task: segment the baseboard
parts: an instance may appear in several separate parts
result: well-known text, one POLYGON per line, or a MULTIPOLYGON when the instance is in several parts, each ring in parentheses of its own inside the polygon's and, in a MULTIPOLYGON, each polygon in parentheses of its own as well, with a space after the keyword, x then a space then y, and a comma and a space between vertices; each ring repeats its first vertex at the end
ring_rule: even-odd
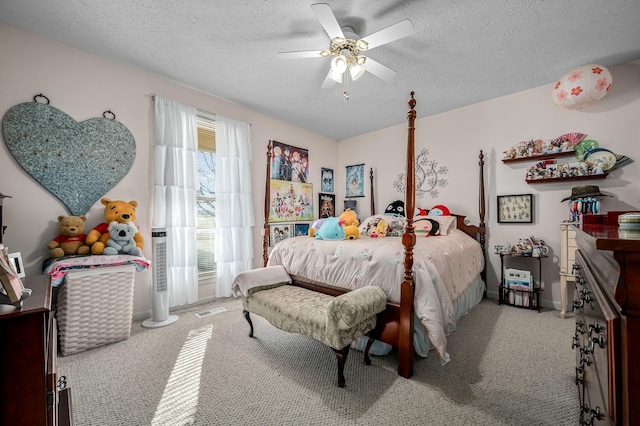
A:
MULTIPOLYGON (((213 296, 209 296, 207 297, 201 298, 196 302, 192 304, 174 307, 170 308, 170 312, 178 311, 188 307, 189 308, 214 302, 217 299, 213 296)), ((152 317, 152 311, 153 310, 149 309, 144 311, 138 312, 133 314, 133 321, 142 321, 152 317)))

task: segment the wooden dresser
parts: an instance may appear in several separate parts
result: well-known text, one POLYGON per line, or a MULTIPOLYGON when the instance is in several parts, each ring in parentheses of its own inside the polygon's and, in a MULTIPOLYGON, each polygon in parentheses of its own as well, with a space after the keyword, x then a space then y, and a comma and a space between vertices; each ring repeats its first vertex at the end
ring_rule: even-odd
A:
POLYGON ((21 425, 36 426, 69 425, 73 424, 71 409, 71 394, 68 388, 58 391, 56 369, 57 347, 57 336, 56 321, 51 310, 52 290, 48 274, 24 279, 25 287, 32 289, 32 294, 23 302, 23 306, 19 308, 9 305, 0 305, 0 340, 2 344, 0 352, 0 424, 16 426, 21 425))
POLYGON ((576 383, 579 389, 581 424, 640 425, 640 320, 640 239, 619 238, 617 226, 583 225, 575 227, 578 250, 576 254, 576 288, 573 305, 576 323, 573 345, 576 352, 576 383))

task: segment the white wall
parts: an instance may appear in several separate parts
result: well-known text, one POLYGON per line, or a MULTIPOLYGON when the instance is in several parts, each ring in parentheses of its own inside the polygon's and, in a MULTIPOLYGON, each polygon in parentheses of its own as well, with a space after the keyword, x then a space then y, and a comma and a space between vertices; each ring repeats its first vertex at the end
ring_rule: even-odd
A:
MULTIPOLYGON (((496 293, 500 268, 499 256, 493 254, 493 246, 533 235, 543 239, 550 245, 552 258, 543 261, 543 300, 559 308, 559 223, 568 217, 568 203, 560 201, 571 193, 571 187, 582 184, 598 185, 603 193, 614 195, 602 199, 603 211, 640 209, 640 60, 610 68, 613 78, 612 90, 601 101, 590 108, 578 111, 561 110, 553 102, 551 96, 553 82, 540 87, 422 119, 416 120, 416 153, 426 147, 429 151, 429 159, 449 169, 444 177, 448 182, 437 198, 426 197, 415 200, 418 207, 429 208, 437 204, 447 205, 453 212, 466 214, 473 223, 478 221, 478 155, 481 148, 485 153, 485 172, 487 240, 489 266, 488 273, 488 291, 496 293), (587 138, 597 140, 600 146, 630 157, 637 162, 614 171, 604 180, 529 185, 525 181, 525 170, 534 163, 502 164, 502 151, 521 141, 533 138, 550 139, 569 132, 587 133, 587 138), (496 217, 496 195, 517 194, 534 193, 534 224, 498 224, 496 217)), ((407 125, 403 124, 341 141, 339 147, 340 168, 337 180, 343 182, 345 165, 364 163, 367 171, 373 167, 377 177, 375 187, 376 211, 381 212, 392 200, 403 199, 403 194, 396 192, 392 185, 398 174, 404 171, 407 125)), ((429 101, 429 93, 416 93, 416 110, 429 101)), ((358 201, 368 215, 369 197, 358 201)), ((406 115, 407 104, 397 106, 398 114, 406 115)), ((339 185, 340 196, 344 197, 344 187, 339 185)))
MULTIPOLYGON (((0 24, 0 117, 15 105, 31 101, 35 95, 42 93, 50 99, 50 105, 66 113, 77 121, 101 116, 104 111, 111 110, 133 134, 137 148, 136 159, 132 169, 121 182, 105 195, 111 199, 135 200, 139 202, 137 223, 146 240, 144 255, 151 259, 150 241, 152 180, 151 175, 153 106, 149 94, 154 93, 197 108, 251 123, 253 154, 253 206, 255 222, 254 235, 254 265, 259 267, 262 254, 261 232, 263 220, 267 140, 273 139, 309 150, 311 181, 319 182, 320 166, 337 168, 337 141, 266 116, 154 75, 136 70, 83 52, 8 25, 0 24)), ((4 236, 4 243, 13 251, 21 252, 28 275, 40 274, 43 260, 48 257, 47 243, 57 235, 57 216, 63 214, 69 214, 64 205, 40 185, 17 164, 4 143, 0 143, 0 192, 13 196, 3 202, 4 223, 8 228, 4 236)), ((151 283, 151 272, 137 273, 134 306, 136 316, 143 316, 149 309, 149 291, 151 283)), ((88 230, 103 221, 103 205, 98 201, 88 212, 88 230)), ((212 297, 214 289, 209 286, 201 286, 200 299, 212 297)), ((317 186, 314 190, 314 200, 318 191, 317 186)))

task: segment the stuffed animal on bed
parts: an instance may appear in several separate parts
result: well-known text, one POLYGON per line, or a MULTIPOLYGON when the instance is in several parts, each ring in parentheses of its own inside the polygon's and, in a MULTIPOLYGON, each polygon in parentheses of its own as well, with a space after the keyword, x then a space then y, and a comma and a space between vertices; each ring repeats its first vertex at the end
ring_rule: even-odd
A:
MULTIPOLYGON (((108 198, 102 198, 101 203, 105 206, 104 213, 104 222, 93 228, 88 234, 86 239, 86 243, 91 246, 91 254, 102 254, 110 236, 108 230, 109 224, 114 221, 122 223, 129 222, 135 222, 136 218, 136 213, 135 209, 138 205, 137 201, 133 201, 127 202, 119 200, 112 200, 108 198)), ((142 251, 143 249, 143 236, 139 231, 134 235, 135 245, 142 251)))
POLYGON ((448 208, 446 206, 442 205, 435 205, 430 211, 429 209, 428 215, 435 216, 450 216, 450 212, 448 208))
POLYGON ((52 258, 59 258, 64 256, 77 255, 87 255, 90 251, 90 247, 85 242, 87 235, 84 233, 86 217, 84 215, 80 216, 66 216, 58 215, 59 229, 59 235, 47 244, 51 252, 50 254, 52 258))
MULTIPOLYGON (((419 218, 413 223, 416 235, 425 235, 426 237, 440 235, 440 225, 438 221, 430 218, 429 219, 428 215, 419 218)), ((435 216, 434 214, 430 216, 435 216)))
POLYGON ((345 239, 350 240, 354 240, 359 238, 360 232, 358 226, 354 225, 350 225, 348 226, 344 226, 345 235, 346 235, 345 239))
POLYGON ((348 208, 339 216, 339 220, 344 222, 344 226, 351 226, 353 225, 357 227, 359 225, 359 221, 358 221, 356 212, 348 208))
POLYGON ((342 225, 342 223, 338 218, 334 217, 330 217, 325 219, 325 221, 317 232, 314 238, 321 240, 346 240, 346 234, 342 225))
POLYGON ((109 238, 107 241, 107 247, 104 248, 103 253, 105 255, 127 254, 136 256, 140 256, 142 252, 136 245, 134 237, 138 230, 137 226, 134 223, 130 222, 121 223, 113 220, 108 226, 109 238))
POLYGON ((313 223, 310 227, 308 233, 309 237, 315 237, 316 234, 324 222, 325 222, 326 218, 322 218, 313 222, 313 223))

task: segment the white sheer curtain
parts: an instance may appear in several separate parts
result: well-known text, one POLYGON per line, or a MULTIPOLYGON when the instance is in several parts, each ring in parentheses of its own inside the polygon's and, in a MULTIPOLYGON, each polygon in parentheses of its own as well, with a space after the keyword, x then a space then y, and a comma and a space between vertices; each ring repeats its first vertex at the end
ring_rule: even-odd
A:
POLYGON ((167 238, 167 276, 169 303, 171 307, 194 303, 198 300, 198 277, 196 243, 196 227, 197 223, 196 204, 196 194, 199 184, 197 173, 196 156, 198 146, 196 120, 196 109, 182 105, 174 101, 155 96, 154 143, 154 194, 152 227, 166 228, 167 238))
POLYGON ((254 224, 252 201, 250 163, 252 155, 249 124, 216 115, 216 250, 217 272, 217 297, 231 297, 231 284, 238 273, 252 269, 253 253, 252 228, 254 224))

